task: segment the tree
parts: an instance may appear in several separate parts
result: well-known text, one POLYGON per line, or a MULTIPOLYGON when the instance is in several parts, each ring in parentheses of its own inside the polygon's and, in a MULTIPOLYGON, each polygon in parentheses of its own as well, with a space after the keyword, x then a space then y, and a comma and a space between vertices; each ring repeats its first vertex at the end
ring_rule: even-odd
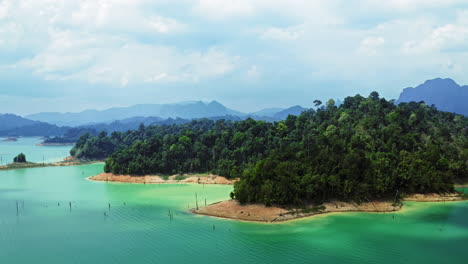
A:
POLYGON ((14 162, 17 163, 26 163, 26 161, 27 163, 26 158, 25 154, 21 153, 19 155, 14 158, 14 162))
POLYGON ((371 92, 371 93, 369 97, 374 100, 378 100, 379 98, 379 93, 375 91, 371 92))
POLYGON ((322 106, 322 101, 318 100, 314 100, 313 102, 316 108, 317 107, 318 108, 321 104, 322 106))

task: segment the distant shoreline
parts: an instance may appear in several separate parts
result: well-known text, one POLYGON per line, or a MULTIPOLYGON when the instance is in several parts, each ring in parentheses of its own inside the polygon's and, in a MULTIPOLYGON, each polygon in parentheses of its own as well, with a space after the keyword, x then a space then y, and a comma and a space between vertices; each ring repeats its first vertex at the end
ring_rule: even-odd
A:
POLYGON ((0 171, 3 170, 26 169, 27 168, 52 167, 61 166, 74 166, 90 164, 97 163, 103 161, 93 160, 80 160, 71 156, 66 158, 62 161, 51 163, 37 163, 33 162, 17 163, 11 163, 6 165, 0 166, 0 171))
POLYGON ((40 143, 36 144, 36 146, 71 146, 75 144, 76 143, 40 143))
POLYGON ((184 183, 207 184, 233 185, 237 180, 229 180, 224 177, 216 175, 211 174, 207 175, 201 174, 192 174, 174 175, 165 177, 158 175, 132 176, 134 175, 118 175, 110 173, 102 173, 97 175, 89 177, 88 179, 93 181, 110 182, 132 183, 137 184, 165 184, 184 183))
POLYGON ((18 141, 18 139, 16 138, 9 137, 11 138, 7 138, 0 141, 3 142, 14 142, 18 141))
MULTIPOLYGON (((267 207, 261 204, 253 204, 241 205, 235 200, 227 200, 196 209, 189 210, 195 214, 241 221, 256 222, 265 222, 269 223, 278 222, 283 222, 327 213, 350 212, 366 212, 389 213, 398 211, 402 209, 403 203, 395 204, 390 201, 373 201, 359 204, 351 202, 332 201, 321 205, 310 205, 303 208, 295 208, 267 207)), ((453 193, 444 195, 434 194, 414 194, 407 197, 402 201, 429 202, 438 202, 461 201, 464 199, 457 193, 453 193)))

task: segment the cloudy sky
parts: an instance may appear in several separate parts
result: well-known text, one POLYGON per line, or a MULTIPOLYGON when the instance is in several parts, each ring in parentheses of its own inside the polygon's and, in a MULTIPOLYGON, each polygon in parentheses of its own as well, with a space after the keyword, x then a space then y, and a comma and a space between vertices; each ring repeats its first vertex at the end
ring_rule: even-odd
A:
POLYGON ((89 108, 99 109, 143 103, 166 103, 190 100, 217 100, 237 110, 250 111, 272 106, 311 105, 314 99, 341 98, 359 93, 366 95, 374 89, 387 98, 396 98, 403 87, 414 86, 434 77, 450 77, 462 84, 468 83, 468 0, 205 0, 0 0, 0 112, 12 112, 20 114, 47 111, 77 111, 89 108))

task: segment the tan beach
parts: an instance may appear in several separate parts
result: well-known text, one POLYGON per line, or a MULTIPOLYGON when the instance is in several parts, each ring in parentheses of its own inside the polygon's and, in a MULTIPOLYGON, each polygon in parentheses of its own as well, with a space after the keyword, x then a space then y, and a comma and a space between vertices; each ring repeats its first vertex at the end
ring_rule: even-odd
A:
POLYGON ((156 175, 133 176, 131 175, 118 175, 110 173, 103 173, 87 178, 90 180, 96 181, 115 182, 129 183, 144 184, 168 184, 181 183, 204 184, 216 184, 233 185, 239 179, 231 180, 224 177, 212 174, 208 175, 187 174, 179 175, 174 175, 167 177, 156 175))
MULTIPOLYGON (((336 201, 330 202, 317 206, 310 205, 303 208, 292 208, 270 207, 260 204, 253 204, 241 205, 235 200, 228 200, 195 209, 190 210, 196 214, 237 220, 259 222, 279 222, 292 220, 327 213, 350 212, 373 212, 384 213, 400 211, 404 204, 394 204, 390 201, 376 201, 357 204, 358 203, 336 201)), ((407 197, 402 201, 429 202, 438 202, 461 201, 464 199, 457 193, 440 195, 438 194, 415 194, 407 197)))

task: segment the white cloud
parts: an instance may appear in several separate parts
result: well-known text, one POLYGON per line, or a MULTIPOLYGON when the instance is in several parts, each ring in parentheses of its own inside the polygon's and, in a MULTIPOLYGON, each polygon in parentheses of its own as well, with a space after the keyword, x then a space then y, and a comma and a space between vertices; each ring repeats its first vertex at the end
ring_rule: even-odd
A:
POLYGON ((143 44, 132 41, 134 40, 108 35, 102 35, 98 38, 90 34, 78 34, 67 31, 52 31, 50 45, 32 58, 20 62, 17 66, 30 68, 34 73, 47 79, 64 81, 68 80, 81 81, 87 81, 91 83, 102 83, 118 85, 124 87, 130 84, 136 84, 149 81, 154 82, 158 81, 173 82, 196 82, 204 79, 226 74, 236 68, 237 59, 217 49, 210 49, 204 52, 181 52, 171 47, 143 44))
POLYGON ((194 3, 195 5, 194 10, 198 13, 211 19, 224 19, 243 16, 253 15, 254 11, 253 1, 243 0, 198 0, 194 3))
POLYGON ((329 83, 335 81, 355 83, 364 86, 372 79, 379 88, 394 80, 409 80, 413 83, 437 76, 450 76, 468 84, 466 73, 468 62, 468 2, 457 0, 390 0, 386 1, 366 0, 178 0, 66 0, 0 0, 0 74, 5 74, 14 67, 19 72, 30 74, 36 79, 58 81, 66 89, 70 83, 80 87, 94 86, 100 89, 114 89, 123 93, 125 87, 138 90, 144 87, 162 87, 166 84, 182 87, 220 87, 213 82, 227 80, 223 87, 240 87, 237 82, 262 88, 276 85, 277 90, 283 89, 283 82, 298 82, 294 86, 304 92, 311 82, 329 83))
POLYGON ((445 50, 455 50, 460 48, 464 49, 468 48, 466 44, 468 40, 468 25, 460 25, 448 24, 437 28, 432 31, 432 33, 421 40, 412 40, 405 43, 403 47, 404 52, 411 54, 420 54, 424 53, 437 52, 445 50))
POLYGON ((380 1, 376 1, 368 0, 368 2, 374 2, 373 4, 382 6, 384 8, 395 8, 398 10, 409 10, 413 11, 418 9, 437 8, 446 7, 452 5, 462 4, 467 2, 464 0, 392 0, 380 1))
POLYGON ((133 84, 143 83, 148 80, 152 82, 160 81, 171 82, 177 81, 186 82, 195 82, 228 73, 234 69, 238 61, 237 56, 232 56, 218 48, 211 47, 195 50, 179 50, 176 46, 146 43, 131 35, 138 32, 145 37, 153 37, 158 34, 182 33, 187 29, 186 25, 174 19, 157 13, 153 10, 147 8, 148 3, 153 5, 154 1, 142 0, 87 0, 81 1, 27 0, 19 2, 6 0, 0 3, 0 14, 4 14, 12 22, 4 23, 0 22, 0 49, 6 50, 6 46, 15 47, 20 41, 31 46, 27 47, 33 50, 32 54, 9 66, 19 69, 30 69, 33 74, 46 80, 75 81, 112 84, 124 87, 133 84), (5 6, 13 8, 18 17, 8 17, 5 6))
POLYGON ((294 28, 279 28, 273 27, 266 30, 266 31, 261 34, 261 38, 265 39, 282 40, 286 41, 291 40, 297 40, 300 36, 301 32, 298 29, 294 28))
POLYGON ((148 1, 110 0, 85 0, 80 2, 79 7, 71 13, 71 20, 65 19, 62 23, 70 23, 75 26, 87 28, 87 30, 118 31, 153 33, 171 33, 184 31, 186 26, 182 23, 174 19, 152 14, 148 14, 145 10, 148 1))
POLYGON ((0 4, 0 19, 2 19, 6 17, 7 17, 7 16, 9 12, 10 7, 10 3, 7 1, 1 1, 0 4))
POLYGON ((379 51, 379 50, 385 43, 385 39, 382 37, 365 37, 361 42, 359 48, 359 52, 368 55, 377 55, 379 51))
POLYGON ((23 35, 23 28, 18 24, 12 22, 4 24, 0 24, 0 49, 4 49, 9 50, 14 48, 17 46, 23 35))

